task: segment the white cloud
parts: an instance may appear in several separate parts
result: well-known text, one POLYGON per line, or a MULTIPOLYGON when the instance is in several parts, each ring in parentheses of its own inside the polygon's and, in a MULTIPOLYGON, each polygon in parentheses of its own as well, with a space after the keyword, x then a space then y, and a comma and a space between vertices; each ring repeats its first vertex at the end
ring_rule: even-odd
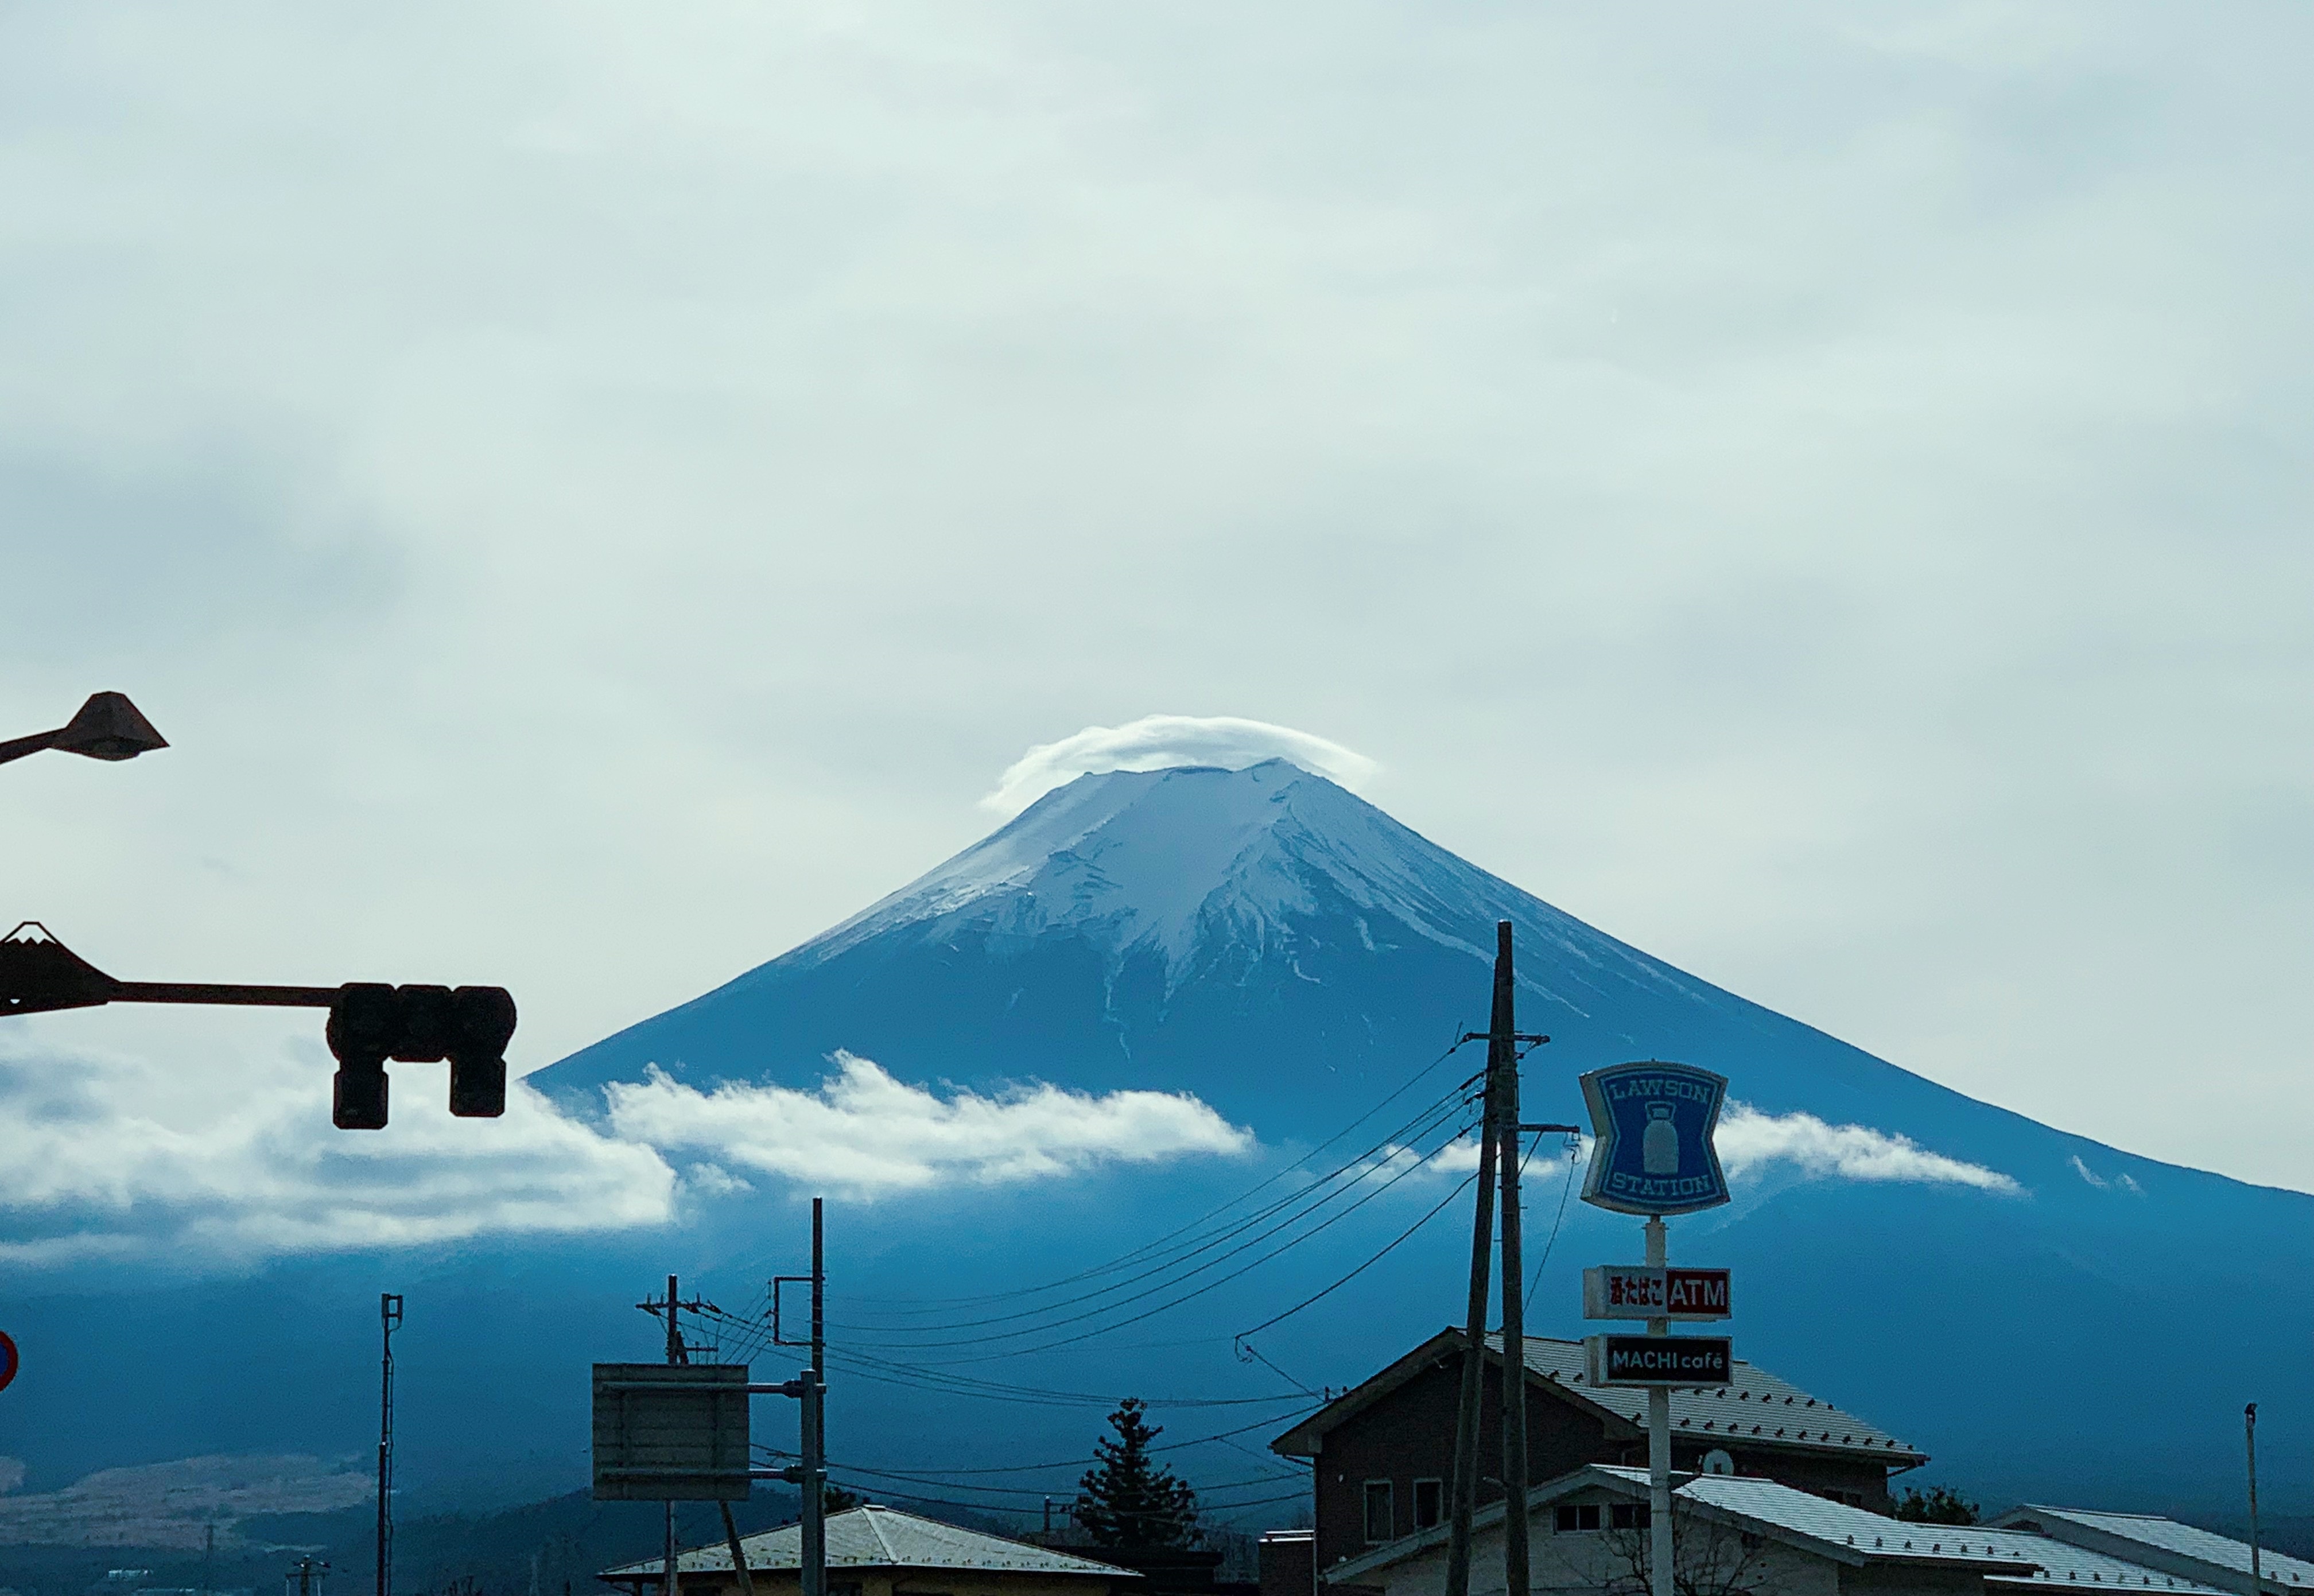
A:
POLYGON ((1135 1090, 1093 1095, 1038 1082, 994 1098, 958 1089, 945 1097, 897 1080, 873 1061, 839 1052, 835 1069, 817 1091, 727 1082, 706 1093, 673 1080, 655 1068, 641 1083, 614 1083, 606 1088, 612 1125, 619 1135, 660 1148, 711 1151, 719 1159, 796 1181, 837 1186, 863 1196, 958 1180, 984 1184, 1054 1177, 1106 1163, 1150 1163, 1188 1155, 1231 1155, 1252 1146, 1253 1137, 1190 1095, 1135 1090))
POLYGON ((308 1045, 253 1050, 227 1063, 192 1054, 157 1067, 138 1057, 23 1046, 0 1051, 0 1265, 36 1268, 103 1259, 171 1259, 192 1268, 269 1256, 445 1242, 484 1234, 584 1233, 667 1224, 693 1202, 743 1197, 758 1188, 737 1171, 755 1171, 860 1193, 1047 1178, 1106 1164, 1242 1152, 1254 1138, 1187 1094, 1127 1090, 1097 1096, 1035 1082, 1000 1097, 900 1083, 875 1063, 843 1053, 817 1090, 729 1084, 704 1094, 652 1070, 645 1082, 609 1087, 607 1126, 571 1118, 521 1081, 510 1083, 508 1113, 499 1120, 455 1120, 446 1113, 440 1067, 395 1066, 390 1128, 381 1133, 339 1133, 329 1123, 330 1062, 308 1045), (700 1154, 677 1171, 669 1154, 700 1154))
POLYGON ((1155 770, 1185 765, 1208 765, 1239 769, 1273 758, 1284 758, 1355 789, 1378 772, 1377 762, 1330 740, 1289 727, 1242 718, 1152 715, 1117 727, 1091 726, 1059 741, 1032 746, 1000 777, 997 788, 981 800, 984 808, 1007 816, 1017 814, 1046 793, 1082 774, 1155 770))
POLYGON ((437 1097, 442 1071, 406 1066, 394 1072, 391 1124, 382 1133, 340 1133, 330 1124, 330 1063, 280 1050, 240 1060, 235 1066, 13 1049, 0 1054, 0 1212, 9 1221, 0 1262, 36 1265, 110 1257, 172 1256, 192 1264, 273 1254, 438 1242, 488 1233, 593 1231, 663 1223, 671 1214, 675 1174, 650 1147, 616 1141, 559 1114, 540 1094, 516 1081, 500 1120, 454 1120, 437 1097))
POLYGON ((1835 1126, 1805 1112, 1771 1116, 1738 1102, 1730 1106, 1718 1125, 1716 1147, 1731 1177, 1753 1172, 1770 1163, 1788 1163, 1811 1175, 1829 1175, 1858 1181, 1945 1183, 2014 1195, 2022 1189, 2013 1178, 1998 1171, 1929 1151, 1906 1137, 1853 1124, 1835 1126))

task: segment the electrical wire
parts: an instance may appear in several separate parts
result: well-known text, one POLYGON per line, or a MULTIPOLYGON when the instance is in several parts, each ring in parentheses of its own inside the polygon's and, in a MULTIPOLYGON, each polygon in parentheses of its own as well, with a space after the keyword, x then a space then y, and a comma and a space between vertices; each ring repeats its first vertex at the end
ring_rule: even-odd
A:
POLYGON ((1534 1267, 1532 1277, 1526 1289, 1523 1305, 1530 1306, 1542 1277, 1543 1271, 1564 1221, 1574 1176, 1580 1159, 1581 1137, 1577 1135, 1569 1138, 1569 1161, 1552 1228, 1534 1267))
MULTIPOLYGON (((944 1362, 954 1364, 985 1362, 1002 1357, 1026 1355, 1082 1342, 1155 1316, 1207 1293, 1322 1233, 1421 1169, 1454 1143, 1451 1140, 1417 1160, 1347 1208, 1225 1275, 1125 1319, 1029 1347, 1016 1348, 944 1362)), ((1232 1256, 1260 1242, 1266 1236, 1232 1251, 1232 1256)))
POLYGON ((1358 1276, 1426 1225, 1473 1184, 1477 1175, 1475 1170, 1451 1189, 1440 1202, 1387 1244, 1338 1280, 1280 1313, 1247 1330, 1239 1332, 1233 1340, 1242 1345, 1246 1338, 1291 1317, 1324 1298, 1358 1276))
POLYGON ((1014 1298, 1056 1289, 1113 1271, 1230 1210, 1306 1164, 1345 1138, 1435 1071, 1471 1038, 1462 1035, 1400 1085, 1338 1132, 1264 1179, 1173 1230, 1102 1265, 1037 1286, 992 1293, 940 1299, 901 1299, 854 1297, 850 1300, 865 1304, 881 1303, 892 1306, 895 1311, 919 1314, 935 1313, 949 1307, 1014 1298))
MULTIPOLYGON (((1047 1317, 1059 1309, 1108 1296, 1177 1271, 1197 1257, 1259 1227, 1285 1210, 1303 1204, 1302 1212, 1291 1213, 1255 1239, 1254 1244, 1331 1202, 1382 1169, 1411 1142, 1420 1143, 1464 1109, 1467 1083, 1432 1103, 1378 1142, 1307 1185, 1229 1225, 1173 1248, 1174 1257, 1127 1278, 1062 1301, 980 1319, 954 1321, 925 1327, 927 1331, 972 1329, 1027 1319, 1044 1319, 1042 1326, 955 1341, 922 1341, 882 1344, 900 1348, 961 1345, 1035 1333, 1093 1316, 1103 1309, 1055 1320, 1047 1317)), ((922 1335, 905 1327, 840 1323, 834 1327, 849 1332, 856 1345, 861 1334, 922 1335)), ((1184 1280, 1211 1266, 1210 1263, 1178 1274, 1184 1280)), ((1129 1302, 1151 1293, 1144 1292, 1119 1300, 1129 1302)), ((1241 1247, 1221 1256, 1224 1258, 1244 1249, 1241 1247)))

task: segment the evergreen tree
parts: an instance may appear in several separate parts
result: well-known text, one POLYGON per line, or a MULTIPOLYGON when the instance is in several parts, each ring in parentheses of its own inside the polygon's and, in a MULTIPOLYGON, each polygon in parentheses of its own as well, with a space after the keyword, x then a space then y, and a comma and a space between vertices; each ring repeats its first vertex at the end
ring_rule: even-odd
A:
POLYGON ((1073 1509, 1073 1518, 1102 1548, 1140 1549, 1181 1548, 1194 1546, 1199 1539, 1197 1502, 1192 1488, 1150 1458, 1151 1442, 1163 1431, 1146 1423, 1143 1400, 1127 1397, 1108 1418, 1115 1435, 1096 1441, 1096 1464, 1081 1477, 1081 1492, 1073 1509))
POLYGON ((1948 1487, 1937 1485, 1925 1495, 1916 1488, 1908 1488, 1902 1499, 1895 1503, 1894 1517, 1903 1521, 1952 1525, 1974 1525, 1980 1521, 1980 1510, 1977 1503, 1948 1487))

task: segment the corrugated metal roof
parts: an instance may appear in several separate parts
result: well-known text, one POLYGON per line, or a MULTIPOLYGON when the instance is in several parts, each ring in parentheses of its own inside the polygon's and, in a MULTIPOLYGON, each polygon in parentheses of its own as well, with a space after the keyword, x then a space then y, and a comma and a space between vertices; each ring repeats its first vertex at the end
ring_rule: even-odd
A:
MULTIPOLYGON (((2018 1511, 2043 1520, 2057 1519, 2203 1564, 2213 1570, 2233 1571, 2247 1578, 2249 1567, 2248 1544, 2164 1517, 2056 1508, 2029 1503, 2018 1511)), ((2261 1547, 2260 1571, 2265 1581, 2314 1587, 2314 1563, 2261 1547)))
MULTIPOLYGON (((1871 1424, 1743 1360, 1735 1360, 1727 1387, 1677 1388, 1671 1391, 1672 1429, 1682 1440, 1725 1440, 1749 1445, 1803 1446, 1871 1455, 1893 1464, 1911 1466, 1926 1461, 1926 1455, 1871 1424)), ((1594 1387, 1587 1382, 1583 1343, 1529 1336, 1524 1343, 1527 1369, 1609 1413, 1644 1426, 1647 1389, 1635 1387, 1594 1387)), ((1488 1348, 1499 1354, 1502 1344, 1499 1333, 1487 1336, 1488 1348)))
MULTIPOLYGON (((826 1564, 831 1569, 884 1567, 963 1570, 1117 1578, 1141 1578, 1137 1573, 1062 1552, 950 1525, 873 1504, 829 1515, 826 1521, 826 1564)), ((799 1568, 801 1561, 801 1525, 797 1524, 742 1538, 742 1548, 751 1572, 799 1568)), ((678 1574, 733 1571, 728 1545, 719 1542, 678 1553, 678 1574)), ((608 1580, 658 1578, 664 1568, 663 1558, 649 1558, 607 1571, 598 1577, 608 1580)))
MULTIPOLYGON (((1858 1552, 1876 1560, 1960 1560, 1992 1563, 2030 1560, 2009 1542, 2027 1538, 1998 1535, 1974 1528, 1905 1523, 1757 1477, 1698 1476, 1678 1487, 1678 1495, 1767 1526, 1858 1552)), ((1601 1469, 1644 1489, 1649 1477, 1644 1470, 1602 1465, 1601 1469)))

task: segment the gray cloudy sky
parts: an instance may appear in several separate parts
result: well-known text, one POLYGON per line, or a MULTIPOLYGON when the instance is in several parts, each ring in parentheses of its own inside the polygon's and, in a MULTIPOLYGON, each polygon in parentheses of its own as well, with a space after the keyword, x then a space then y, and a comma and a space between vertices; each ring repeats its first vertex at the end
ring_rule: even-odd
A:
MULTIPOLYGON (((1365 794, 1439 842, 1647 949, 1957 1088, 2133 1150, 2311 1190, 2314 679, 2308 152, 2314 18, 2301 6, 1070 4, 9 6, 0 31, 0 736, 56 724, 93 688, 129 691, 177 746, 126 768, 46 755, 0 771, 7 917, 35 916, 115 973, 154 979, 497 979, 522 996, 524 1068, 701 991, 855 910, 985 830, 980 799, 1029 745, 1154 713, 1250 716, 1328 737, 1379 763, 1365 794)), ((224 1082, 243 1049, 321 1059, 311 1018, 98 1013, 27 1022, 26 1037, 224 1082)))

